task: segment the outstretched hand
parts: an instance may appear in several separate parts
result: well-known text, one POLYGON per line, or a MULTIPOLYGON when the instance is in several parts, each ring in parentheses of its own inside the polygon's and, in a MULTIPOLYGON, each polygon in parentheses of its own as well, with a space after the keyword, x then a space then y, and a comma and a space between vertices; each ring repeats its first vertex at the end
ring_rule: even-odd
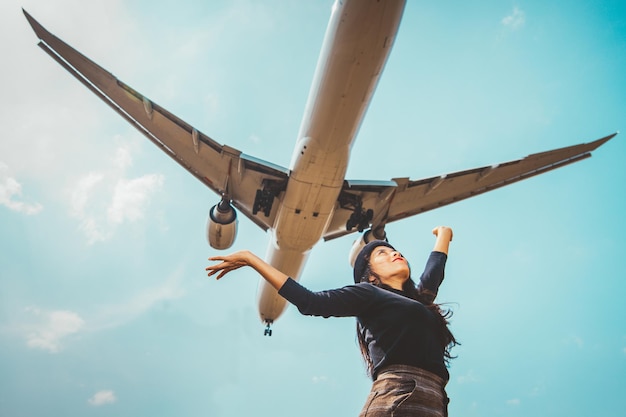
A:
POLYGON ((250 266, 266 280, 271 285, 277 290, 282 287, 289 277, 248 250, 243 250, 229 255, 209 257, 209 261, 221 261, 220 263, 206 267, 205 269, 208 273, 208 277, 218 274, 216 279, 220 279, 228 273, 245 266, 250 266))
POLYGON ((221 261, 220 263, 206 267, 205 269, 208 273, 209 277, 218 273, 220 274, 216 277, 217 281, 230 272, 245 266, 249 266, 250 253, 247 251, 240 251, 229 255, 208 257, 208 261, 221 261))

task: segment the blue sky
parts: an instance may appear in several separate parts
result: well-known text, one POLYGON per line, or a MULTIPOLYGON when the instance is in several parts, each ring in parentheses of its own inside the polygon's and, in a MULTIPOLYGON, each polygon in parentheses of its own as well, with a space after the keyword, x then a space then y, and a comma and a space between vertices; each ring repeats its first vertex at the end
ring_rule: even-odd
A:
MULTIPOLYGON (((0 3, 0 40, 3 58, 0 92, 0 416, 172 416, 278 416, 357 415, 370 388, 356 345, 353 319, 304 318, 291 306, 275 325, 273 337, 266 338, 256 312, 257 276, 244 269, 219 282, 205 277, 206 258, 215 253, 203 238, 206 215, 219 198, 145 139, 42 52, 19 7, 24 7, 43 25, 138 90, 219 142, 283 166, 288 166, 332 1, 178 1, 68 0, 11 0, 0 3)), ((448 388, 451 416, 619 416, 626 407, 626 337, 625 222, 626 145, 622 133, 595 152, 591 159, 387 227, 389 239, 409 257, 414 268, 424 262, 434 242, 429 230, 440 223, 453 227, 455 235, 439 300, 454 309, 452 329, 463 345, 456 348, 448 388)), ((626 6, 622 1, 498 1, 430 3, 409 0, 394 48, 353 149, 348 179, 422 178, 512 160, 533 153, 593 140, 626 127, 626 6)), ((315 246, 300 282, 314 290, 340 287, 352 280, 347 258, 352 236, 315 246)), ((247 248, 264 255, 267 235, 242 216, 234 250, 247 248)))

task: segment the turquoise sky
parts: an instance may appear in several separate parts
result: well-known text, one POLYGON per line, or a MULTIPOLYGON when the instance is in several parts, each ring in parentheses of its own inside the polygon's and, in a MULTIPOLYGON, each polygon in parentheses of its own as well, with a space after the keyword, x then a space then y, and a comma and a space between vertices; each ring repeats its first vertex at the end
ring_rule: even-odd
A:
MULTIPOLYGON (((265 338, 256 310, 257 275, 243 269, 218 282, 205 277, 206 258, 214 254, 203 236, 207 212, 219 198, 139 134, 37 47, 37 40, 21 12, 22 6, 46 27, 142 93, 219 142, 287 167, 333 1, 284 1, 8 0, 0 3, 0 44, 3 58, 0 85, 0 417, 37 416, 357 416, 370 387, 356 344, 353 319, 304 318, 291 306, 274 327, 274 336, 265 338)), ((442 223, 455 229, 446 275, 438 300, 454 309, 452 329, 462 346, 455 348, 448 388, 451 416, 622 416, 626 407, 626 220, 626 143, 623 132, 594 153, 591 159, 444 208, 388 225, 389 240, 406 254, 416 271, 423 265, 434 242, 429 230, 442 223)), ((395 45, 353 149, 347 178, 377 180, 406 176, 418 179, 517 159, 536 152, 587 142, 626 128, 626 3, 620 0, 431 2, 409 0, 395 45)), ((352 282, 347 256, 354 235, 315 246, 300 282, 314 290, 338 287, 352 282)), ((242 215, 234 250, 248 248, 263 256, 268 236, 242 215)))

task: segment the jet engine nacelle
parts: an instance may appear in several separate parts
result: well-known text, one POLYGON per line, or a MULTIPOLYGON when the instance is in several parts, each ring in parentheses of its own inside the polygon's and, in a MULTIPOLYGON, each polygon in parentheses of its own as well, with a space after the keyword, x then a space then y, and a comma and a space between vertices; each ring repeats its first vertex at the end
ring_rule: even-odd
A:
POLYGON ((223 200, 211 208, 209 214, 207 221, 207 238, 210 246, 216 249, 227 249, 231 247, 235 239, 237 231, 237 217, 235 209, 230 205, 229 201, 223 200))
POLYGON ((370 229, 364 232, 359 239, 355 240, 350 251, 349 256, 349 262, 351 267, 353 267, 357 256, 366 244, 374 240, 386 240, 386 234, 384 229, 374 231, 370 229))

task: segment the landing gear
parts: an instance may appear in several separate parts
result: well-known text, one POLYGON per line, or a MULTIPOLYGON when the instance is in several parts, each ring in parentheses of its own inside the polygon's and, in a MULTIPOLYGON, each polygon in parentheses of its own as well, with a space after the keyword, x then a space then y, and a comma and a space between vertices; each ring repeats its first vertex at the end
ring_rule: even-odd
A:
POLYGON ((362 196, 342 191, 338 199, 341 207, 352 212, 346 223, 346 230, 349 232, 356 228, 358 232, 362 232, 370 226, 374 217, 374 213, 373 209, 364 209, 363 207, 362 196))
POLYGON ((277 196, 286 189, 286 180, 278 180, 264 179, 262 182, 262 187, 256 191, 256 194, 252 209, 253 215, 255 215, 261 210, 266 217, 269 217, 271 212, 275 197, 277 196))
POLYGON ((270 190, 262 190, 260 189, 256 191, 256 196, 253 205, 253 215, 256 215, 259 211, 263 211, 263 214, 267 217, 269 217, 273 203, 274 199, 274 193, 270 190))
POLYGON ((346 224, 346 230, 351 231, 355 226, 360 233, 367 228, 369 227, 370 223, 373 218, 373 209, 364 210, 360 204, 358 204, 351 215, 346 224))
POLYGON ((266 320, 265 319, 266 327, 264 331, 264 336, 272 336, 272 333, 271 326, 273 322, 272 320, 266 320))

